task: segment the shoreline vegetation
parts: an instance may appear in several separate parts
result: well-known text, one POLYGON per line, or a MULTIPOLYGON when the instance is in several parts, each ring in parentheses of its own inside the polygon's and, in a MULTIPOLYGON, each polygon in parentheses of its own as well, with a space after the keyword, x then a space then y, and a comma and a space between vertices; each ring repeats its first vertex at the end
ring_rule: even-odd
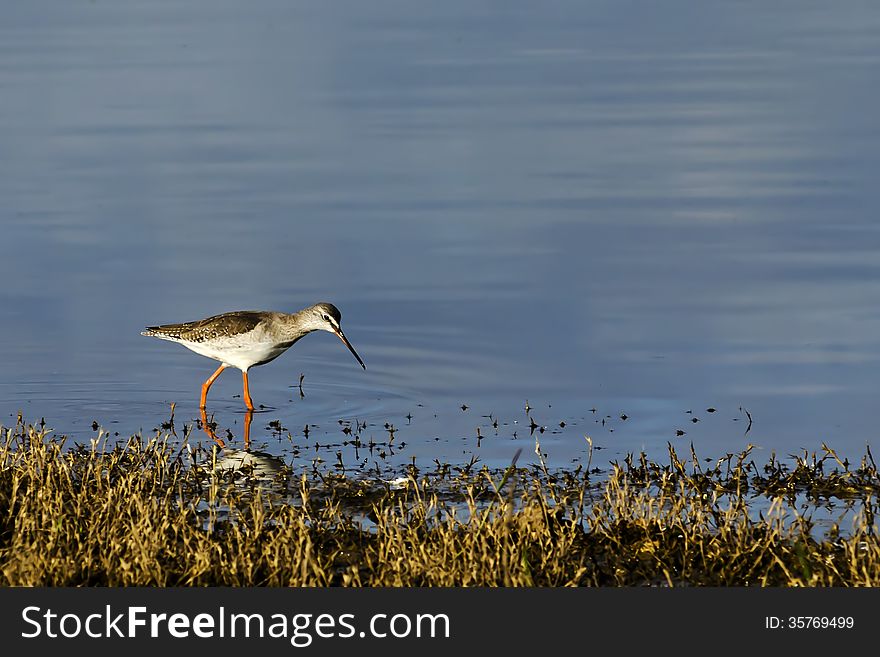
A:
POLYGON ((430 472, 412 469, 398 480, 356 479, 331 471, 293 476, 289 468, 261 469, 258 455, 238 450, 232 467, 227 451, 164 432, 121 439, 102 432, 90 444, 70 444, 62 435, 19 418, 15 426, 0 426, 0 582, 4 586, 848 586, 880 586, 880 541, 876 514, 880 477, 870 449, 857 464, 840 459, 830 447, 786 461, 755 462, 750 449, 715 460, 679 455, 671 445, 663 463, 632 454, 597 477, 590 467, 562 470, 512 465, 505 469, 441 466, 430 472), (839 526, 831 521, 820 531, 811 515, 817 509, 831 509, 847 522, 839 526))

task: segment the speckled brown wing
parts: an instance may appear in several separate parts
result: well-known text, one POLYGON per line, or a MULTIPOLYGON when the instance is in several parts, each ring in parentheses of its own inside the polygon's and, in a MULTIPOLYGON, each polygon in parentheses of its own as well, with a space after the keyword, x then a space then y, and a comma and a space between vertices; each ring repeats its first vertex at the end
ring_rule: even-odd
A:
POLYGON ((170 324, 148 327, 141 334, 168 340, 196 343, 233 336, 251 331, 263 320, 265 313, 258 311, 238 311, 221 314, 196 321, 177 324, 170 324))

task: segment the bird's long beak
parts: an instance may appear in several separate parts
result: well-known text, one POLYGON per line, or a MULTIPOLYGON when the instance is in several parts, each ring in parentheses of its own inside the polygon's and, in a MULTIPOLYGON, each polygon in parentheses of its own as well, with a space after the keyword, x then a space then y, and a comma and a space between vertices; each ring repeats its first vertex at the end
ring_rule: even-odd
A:
POLYGON ((344 334, 341 329, 334 330, 336 334, 348 348, 365 371, 366 367, 364 363, 344 334))

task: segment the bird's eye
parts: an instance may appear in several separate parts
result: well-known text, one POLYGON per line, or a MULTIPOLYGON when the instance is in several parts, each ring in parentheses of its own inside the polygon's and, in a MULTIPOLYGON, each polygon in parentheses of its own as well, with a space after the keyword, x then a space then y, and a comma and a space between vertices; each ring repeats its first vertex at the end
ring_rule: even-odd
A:
POLYGON ((326 314, 324 314, 323 317, 324 320, 329 322, 330 321, 330 317, 326 314))

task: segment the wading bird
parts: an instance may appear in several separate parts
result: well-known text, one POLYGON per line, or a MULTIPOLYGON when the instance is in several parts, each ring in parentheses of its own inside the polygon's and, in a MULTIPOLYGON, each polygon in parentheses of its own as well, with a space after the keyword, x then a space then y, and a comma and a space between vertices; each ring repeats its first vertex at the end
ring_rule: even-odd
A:
POLYGON ((321 302, 292 314, 270 311, 238 311, 226 313, 191 322, 147 327, 141 334, 179 343, 197 353, 221 362, 220 367, 202 384, 200 409, 205 409, 207 394, 211 386, 226 367, 235 367, 241 370, 243 375, 243 397, 248 410, 254 410, 248 387, 248 371, 251 367, 265 364, 277 358, 296 342, 310 332, 321 330, 333 333, 341 339, 364 369, 365 365, 342 331, 340 325, 341 313, 333 304, 321 302))

